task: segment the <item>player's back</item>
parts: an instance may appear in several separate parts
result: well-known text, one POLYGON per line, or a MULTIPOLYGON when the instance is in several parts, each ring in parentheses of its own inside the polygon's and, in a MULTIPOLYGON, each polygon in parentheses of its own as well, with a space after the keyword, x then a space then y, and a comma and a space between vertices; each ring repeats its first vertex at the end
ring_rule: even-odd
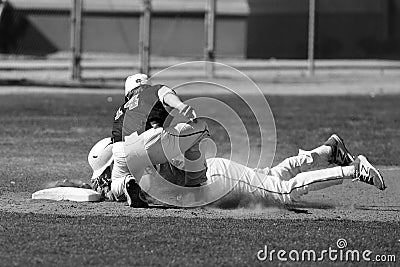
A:
POLYGON ((158 92, 164 85, 146 85, 148 84, 140 86, 127 95, 125 103, 119 108, 114 119, 113 134, 114 141, 122 141, 124 136, 127 136, 135 132, 139 134, 150 128, 150 121, 155 120, 163 124, 169 113, 159 99, 158 92))

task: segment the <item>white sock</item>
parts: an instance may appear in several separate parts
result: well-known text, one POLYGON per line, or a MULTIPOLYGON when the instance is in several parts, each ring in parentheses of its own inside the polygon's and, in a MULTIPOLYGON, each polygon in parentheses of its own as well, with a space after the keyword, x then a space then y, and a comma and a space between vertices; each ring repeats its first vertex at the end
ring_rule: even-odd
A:
POLYGON ((353 179, 354 177, 355 172, 355 168, 352 164, 351 166, 346 166, 342 167, 343 177, 345 179, 353 179))

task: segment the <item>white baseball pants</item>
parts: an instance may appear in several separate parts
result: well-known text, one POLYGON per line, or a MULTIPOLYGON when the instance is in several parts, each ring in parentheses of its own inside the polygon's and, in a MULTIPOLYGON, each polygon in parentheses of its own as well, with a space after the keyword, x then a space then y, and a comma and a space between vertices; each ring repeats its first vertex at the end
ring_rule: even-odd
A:
POLYGON ((300 197, 306 194, 310 191, 320 190, 335 185, 340 185, 345 177, 341 167, 328 168, 320 170, 306 171, 314 166, 316 154, 301 150, 297 156, 288 158, 278 165, 270 169, 268 168, 262 170, 258 169, 255 170, 229 160, 220 158, 207 159, 208 167, 207 175, 209 178, 208 183, 216 182, 220 186, 232 188, 229 194, 220 200, 222 201, 231 197, 247 197, 257 201, 275 201, 286 204, 295 202, 300 200, 300 197))

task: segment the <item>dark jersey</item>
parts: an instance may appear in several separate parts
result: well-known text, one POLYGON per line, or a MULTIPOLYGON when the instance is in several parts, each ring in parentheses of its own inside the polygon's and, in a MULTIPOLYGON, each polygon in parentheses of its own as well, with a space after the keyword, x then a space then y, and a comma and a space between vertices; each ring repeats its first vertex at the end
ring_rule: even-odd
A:
MULTIPOLYGON (((140 134, 146 130, 151 128, 150 122, 155 121, 161 126, 163 126, 169 114, 165 105, 160 101, 159 97, 161 88, 165 88, 167 91, 172 90, 162 85, 141 85, 128 94, 123 105, 118 109, 115 115, 112 132, 112 138, 113 142, 123 141, 124 137, 136 132, 140 134)), ((164 95, 161 91, 162 96, 164 95)))

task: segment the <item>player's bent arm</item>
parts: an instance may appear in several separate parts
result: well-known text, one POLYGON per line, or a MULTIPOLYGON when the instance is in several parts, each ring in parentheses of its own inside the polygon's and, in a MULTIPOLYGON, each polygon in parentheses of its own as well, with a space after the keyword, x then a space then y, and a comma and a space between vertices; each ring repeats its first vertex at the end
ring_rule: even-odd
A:
POLYGON ((183 103, 173 90, 166 86, 163 86, 163 87, 159 89, 158 94, 160 101, 164 104, 172 108, 174 108, 178 109, 179 106, 183 105, 183 103))
POLYGON ((196 113, 193 109, 192 107, 183 103, 173 90, 165 86, 163 86, 158 92, 160 100, 166 105, 172 108, 174 108, 178 110, 180 114, 192 120, 196 119, 197 117, 196 113))
POLYGON ((167 86, 163 85, 165 86, 163 86, 159 89, 157 93, 158 93, 158 97, 160 101, 164 104, 166 104, 164 100, 165 96, 169 94, 176 95, 175 91, 167 86))

